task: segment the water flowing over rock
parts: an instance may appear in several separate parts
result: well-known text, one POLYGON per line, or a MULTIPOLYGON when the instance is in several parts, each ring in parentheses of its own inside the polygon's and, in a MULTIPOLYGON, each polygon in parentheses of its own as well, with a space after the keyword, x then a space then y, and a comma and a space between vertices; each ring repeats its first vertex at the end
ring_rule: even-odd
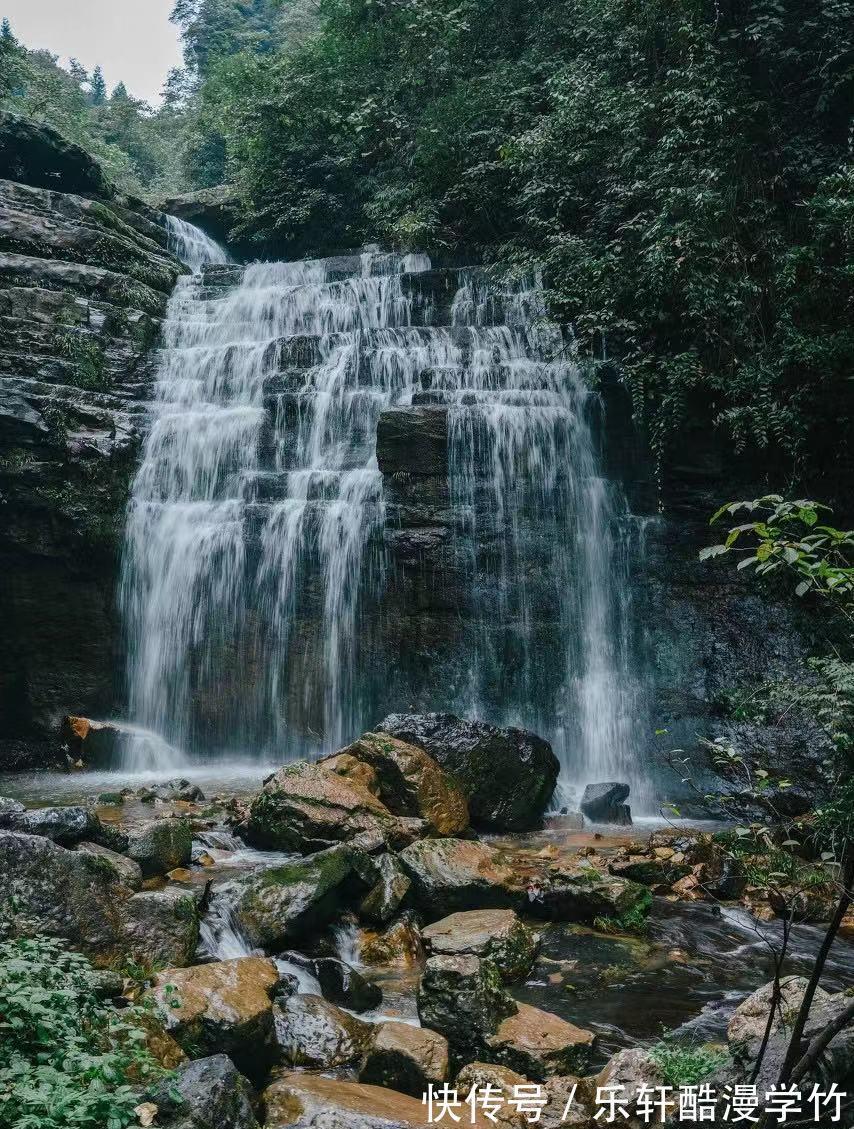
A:
MULTIPOLYGON (((579 783, 610 766, 632 774, 639 685, 633 667, 624 565, 633 527, 618 492, 602 478, 596 447, 598 399, 585 385, 564 331, 544 320, 537 281, 489 280, 483 270, 433 269, 426 256, 367 252, 311 261, 230 266, 173 246, 200 271, 180 283, 169 306, 151 423, 128 514, 122 592, 129 653, 128 687, 132 720, 183 750, 257 751, 287 748, 291 756, 339 748, 382 712, 413 700, 527 725, 545 734, 579 783), (415 537, 421 577, 433 572, 447 607, 428 607, 409 591, 415 574, 405 558, 415 537)), ((530 801, 543 810, 555 781, 550 768, 530 801)))

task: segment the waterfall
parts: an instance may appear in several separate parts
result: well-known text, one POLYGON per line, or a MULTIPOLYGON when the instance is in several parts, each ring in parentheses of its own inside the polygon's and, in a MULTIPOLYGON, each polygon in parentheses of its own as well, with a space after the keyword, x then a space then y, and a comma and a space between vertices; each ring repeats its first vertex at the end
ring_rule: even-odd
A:
POLYGON ((620 491, 602 477, 598 453, 598 397, 590 391, 573 356, 572 337, 544 317, 539 279, 493 283, 479 270, 434 271, 427 256, 383 254, 376 250, 329 259, 235 267, 182 224, 171 235, 197 273, 181 279, 168 307, 151 419, 128 511, 121 595, 128 645, 128 692, 132 720, 197 756, 267 753, 282 759, 336 748, 389 710, 410 704, 393 698, 396 661, 372 636, 387 591, 386 502, 375 449, 379 417, 384 410, 428 403, 447 409, 448 475, 456 551, 466 565, 465 620, 457 644, 464 676, 453 683, 426 669, 422 686, 431 706, 528 726, 552 740, 573 785, 614 776, 639 786, 639 690, 633 671, 629 571, 629 517, 620 491))
POLYGON ((174 216, 166 215, 166 222, 168 237, 168 248, 177 258, 195 272, 209 264, 224 264, 230 261, 227 252, 203 231, 190 223, 174 216))

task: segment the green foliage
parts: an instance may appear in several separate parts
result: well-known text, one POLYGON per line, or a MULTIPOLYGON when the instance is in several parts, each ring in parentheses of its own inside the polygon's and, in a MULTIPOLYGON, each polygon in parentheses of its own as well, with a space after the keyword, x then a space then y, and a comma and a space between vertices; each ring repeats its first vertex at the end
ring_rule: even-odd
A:
POLYGON ((97 996, 93 970, 84 957, 64 951, 57 940, 45 938, 6 941, 0 947, 0 1125, 24 1129, 122 1129, 138 1123, 134 1111, 142 1084, 162 1072, 146 1049, 146 1034, 140 1023, 141 1011, 132 1007, 118 1011, 97 996))
POLYGON ((679 1043, 665 1037, 650 1050, 651 1057, 657 1062, 662 1071, 665 1084, 674 1088, 696 1085, 709 1079, 712 1074, 721 1069, 728 1063, 729 1057, 724 1051, 706 1045, 679 1043))
POLYGON ((240 186, 245 202, 243 235, 291 254, 378 239, 403 246, 472 247, 528 265, 544 264, 553 310, 575 326, 579 343, 591 358, 617 360, 661 458, 677 430, 717 428, 736 451, 760 454, 767 473, 801 471, 807 458, 829 470, 825 435, 850 408, 854 291, 854 172, 848 147, 854 66, 854 4, 848 0, 656 0, 643 4, 609 0, 319 0, 320 30, 301 41, 234 37, 223 14, 215 35, 209 28, 214 4, 190 2, 191 51, 203 79, 197 92, 208 145, 216 122, 223 169, 240 186), (228 49, 211 59, 204 44, 227 41, 228 49))
POLYGON ((618 917, 595 917, 593 927, 600 932, 611 934, 630 934, 638 936, 645 936, 649 928, 648 915, 651 901, 651 897, 642 903, 636 905, 618 917))
POLYGON ((761 514, 760 518, 731 528, 724 543, 704 548, 700 553, 700 560, 733 552, 742 552, 738 570, 753 567, 757 575, 764 576, 781 569, 792 571, 798 581, 795 592, 800 598, 809 593, 831 598, 843 609, 854 601, 854 531, 844 531, 820 522, 820 512, 830 512, 828 507, 809 500, 787 501, 778 495, 768 495, 757 500, 728 503, 720 508, 710 520, 713 524, 725 514, 733 515, 741 510, 761 514), (740 539, 745 532, 754 535, 748 550, 740 539))

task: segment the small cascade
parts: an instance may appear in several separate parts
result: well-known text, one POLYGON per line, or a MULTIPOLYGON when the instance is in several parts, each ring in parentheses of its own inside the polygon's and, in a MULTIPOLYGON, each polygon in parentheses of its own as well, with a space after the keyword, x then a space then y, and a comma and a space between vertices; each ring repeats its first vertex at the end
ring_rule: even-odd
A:
POLYGON ((410 702, 532 728, 552 741, 573 787, 612 777, 632 784, 635 805, 645 777, 638 759, 643 693, 635 669, 629 574, 637 530, 618 488, 603 478, 599 458, 599 399, 585 383, 568 333, 545 318, 539 279, 494 281, 479 269, 434 269, 425 255, 384 254, 375 249, 336 258, 236 267, 176 225, 175 245, 198 272, 181 280, 168 308, 151 421, 128 512, 121 596, 128 643, 128 691, 133 720, 193 756, 271 755, 272 760, 309 755, 338 747, 390 710, 409 708, 410 702), (384 412, 433 410, 447 432, 446 490, 453 543, 448 559, 466 575, 459 597, 455 665, 415 672, 419 684, 401 689, 394 617, 386 596, 395 579, 387 549, 389 492, 377 459, 377 433, 384 412))
POLYGON ((194 273, 209 264, 224 264, 230 262, 227 251, 208 236, 205 232, 188 222, 174 216, 166 215, 168 238, 168 249, 194 273))

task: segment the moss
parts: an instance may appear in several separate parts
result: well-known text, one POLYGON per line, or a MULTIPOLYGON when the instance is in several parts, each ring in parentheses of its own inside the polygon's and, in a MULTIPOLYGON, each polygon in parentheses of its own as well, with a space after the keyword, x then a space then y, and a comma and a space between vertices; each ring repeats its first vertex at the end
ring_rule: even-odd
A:
POLYGON ((100 345, 90 337, 86 335, 68 332, 60 335, 58 342, 59 353, 73 366, 74 384, 81 389, 96 391, 106 390, 110 384, 110 378, 106 370, 104 352, 100 345))

